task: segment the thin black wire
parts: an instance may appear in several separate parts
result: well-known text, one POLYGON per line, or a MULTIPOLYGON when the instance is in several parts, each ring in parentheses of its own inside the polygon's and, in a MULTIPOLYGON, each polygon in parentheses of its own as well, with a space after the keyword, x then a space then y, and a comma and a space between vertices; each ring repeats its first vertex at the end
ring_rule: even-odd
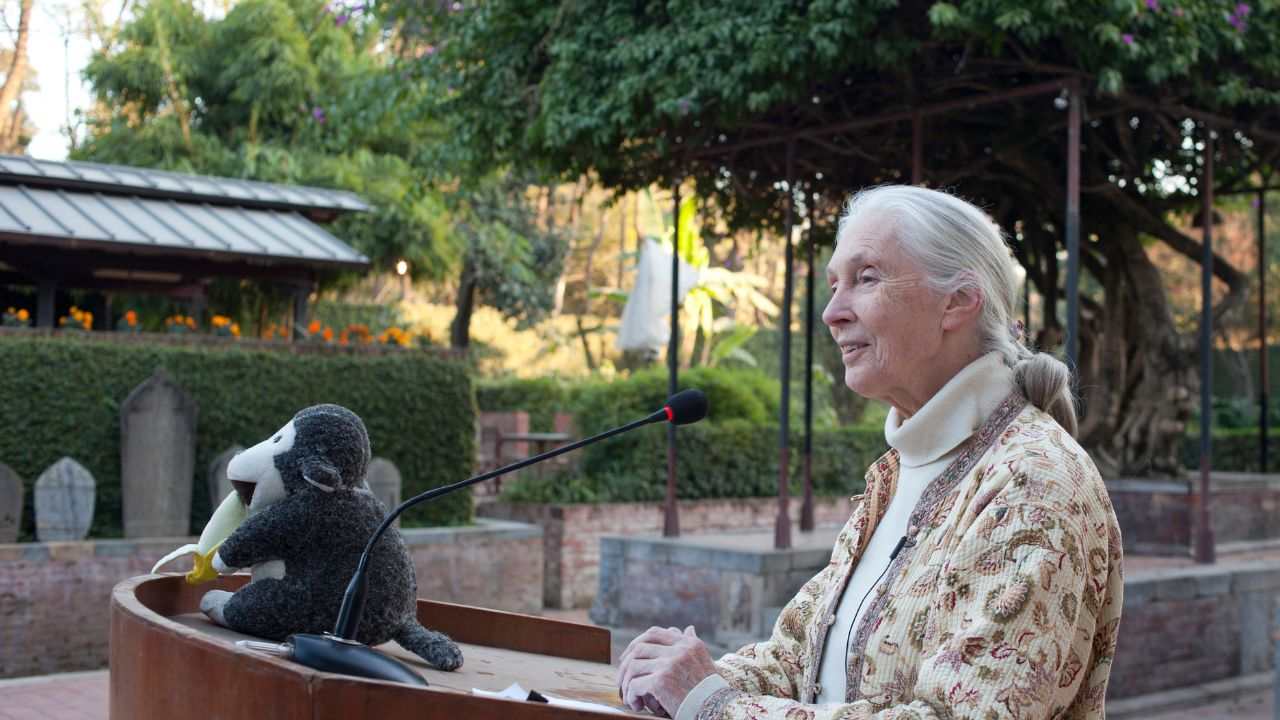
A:
POLYGON ((899 553, 909 542, 909 538, 904 535, 891 553, 887 564, 859 602, 848 630, 845 643, 845 656, 843 668, 847 671, 851 646, 852 631, 857 624, 862 607, 866 600, 879 584, 892 565, 899 553))

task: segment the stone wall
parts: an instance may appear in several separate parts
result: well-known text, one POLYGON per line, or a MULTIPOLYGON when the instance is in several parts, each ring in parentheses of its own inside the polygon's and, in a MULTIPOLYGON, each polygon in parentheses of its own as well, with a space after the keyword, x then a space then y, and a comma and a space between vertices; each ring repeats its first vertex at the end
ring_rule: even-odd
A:
MULTIPOLYGON (((600 538, 606 535, 660 535, 663 527, 662 505, 658 503, 540 504, 496 502, 477 505, 476 516, 499 518, 540 525, 543 529, 544 589, 543 604, 550 608, 588 608, 592 606, 599 582, 600 538)), ((737 499, 686 501, 677 503, 682 535, 754 528, 772 529, 777 509, 777 498, 743 498, 737 499)), ((851 514, 852 506, 848 498, 815 498, 815 521, 818 526, 842 526, 851 514)), ((793 533, 798 535, 800 498, 792 498, 790 504, 793 533)))
MULTIPOLYGON (((0 678, 103 668, 108 660, 109 600, 112 588, 121 580, 148 572, 159 557, 194 538, 151 539, 9 544, 0 545, 0 678)), ((407 529, 402 531, 414 557, 420 597, 528 613, 541 610, 542 576, 541 529, 511 522, 483 521, 472 527, 407 529)), ((183 567, 179 560, 169 567, 183 567)))
POLYGON ((592 622, 610 627, 640 629, 654 625, 683 627, 694 624, 699 634, 712 648, 728 650, 767 637, 779 609, 793 597, 803 584, 828 565, 838 529, 834 526, 794 538, 791 550, 774 550, 772 531, 722 535, 709 542, 693 537, 671 539, 656 537, 602 537, 599 594, 590 614, 592 622))
MULTIPOLYGON (((691 623, 716 650, 729 650, 769 636, 780 606, 786 603, 806 579, 826 565, 833 537, 815 533, 807 545, 783 552, 771 549, 768 535, 712 544, 692 538, 673 540, 660 538, 607 537, 602 541, 601 592, 591 615, 593 622, 634 631, 652 625, 683 627, 691 623)), ((1108 698, 1123 698, 1266 672, 1273 667, 1273 620, 1280 596, 1280 560, 1251 563, 1180 567, 1132 572, 1126 577, 1124 605, 1108 698)))
MULTIPOLYGON (((1147 554, 1183 555, 1189 552, 1194 523, 1195 495, 1189 491, 1198 481, 1193 477, 1189 480, 1111 480, 1107 485, 1122 531, 1126 551, 1147 554)), ((1210 507, 1211 521, 1217 543, 1247 542, 1280 538, 1280 474, 1211 473, 1212 493, 1210 507)))
POLYGON ((1188 567, 1134 572, 1126 578, 1124 607, 1108 698, 1126 697, 1268 671, 1272 668, 1273 646, 1272 623, 1280 590, 1280 561, 1266 563, 1188 567))

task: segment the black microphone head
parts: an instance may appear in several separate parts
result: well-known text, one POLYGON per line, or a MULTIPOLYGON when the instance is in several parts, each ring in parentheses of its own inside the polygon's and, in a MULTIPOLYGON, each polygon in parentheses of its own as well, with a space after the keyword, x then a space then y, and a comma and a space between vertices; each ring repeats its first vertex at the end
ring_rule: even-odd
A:
POLYGON ((693 423, 701 420, 707 415, 708 403, 706 395, 699 389, 687 389, 674 395, 669 398, 664 408, 667 416, 667 420, 677 425, 683 425, 693 423))

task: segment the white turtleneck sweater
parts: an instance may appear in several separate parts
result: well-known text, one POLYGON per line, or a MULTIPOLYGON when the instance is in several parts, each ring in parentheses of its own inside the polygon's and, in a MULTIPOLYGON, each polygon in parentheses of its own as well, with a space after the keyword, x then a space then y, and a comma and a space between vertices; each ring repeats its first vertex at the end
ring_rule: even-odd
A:
MULTIPOLYGON (((899 476, 895 492, 841 596, 834 621, 826 640, 817 680, 820 687, 816 700, 820 704, 845 702, 848 637, 868 607, 861 601, 873 588, 890 561, 890 554, 901 538, 907 534, 908 519, 929 483, 944 471, 958 453, 961 444, 974 433, 1013 389, 1013 374, 998 353, 988 353, 964 368, 954 376, 913 416, 904 420, 896 408, 890 409, 885 426, 886 442, 900 454, 899 476)), ((727 684, 718 674, 702 680, 688 695, 676 713, 676 720, 692 720, 704 701, 727 684)))

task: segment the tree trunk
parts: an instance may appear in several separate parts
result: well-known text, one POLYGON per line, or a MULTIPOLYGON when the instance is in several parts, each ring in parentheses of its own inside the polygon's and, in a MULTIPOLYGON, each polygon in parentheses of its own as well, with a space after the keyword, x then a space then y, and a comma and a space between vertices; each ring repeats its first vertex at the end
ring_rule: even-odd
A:
POLYGON ((1126 223, 1102 229, 1108 267, 1103 281, 1107 296, 1094 323, 1082 323, 1082 335, 1087 336, 1088 354, 1082 354, 1079 382, 1086 410, 1081 425, 1081 442, 1089 449, 1105 478, 1155 474, 1179 476, 1183 471, 1179 453, 1186 424, 1194 409, 1199 385, 1193 342, 1177 333, 1159 271, 1146 254, 1136 229, 1126 223))
POLYGON ((27 49, 33 0, 21 0, 17 36, 12 58, 3 85, 0 85, 0 138, 4 138, 0 151, 11 154, 17 150, 16 139, 21 137, 22 109, 18 101, 26 78, 28 66, 27 49))
POLYGON ((474 309, 477 281, 474 263, 468 256, 464 263, 455 302, 456 314, 450 326, 450 347, 456 349, 467 349, 469 345, 469 328, 474 309))

